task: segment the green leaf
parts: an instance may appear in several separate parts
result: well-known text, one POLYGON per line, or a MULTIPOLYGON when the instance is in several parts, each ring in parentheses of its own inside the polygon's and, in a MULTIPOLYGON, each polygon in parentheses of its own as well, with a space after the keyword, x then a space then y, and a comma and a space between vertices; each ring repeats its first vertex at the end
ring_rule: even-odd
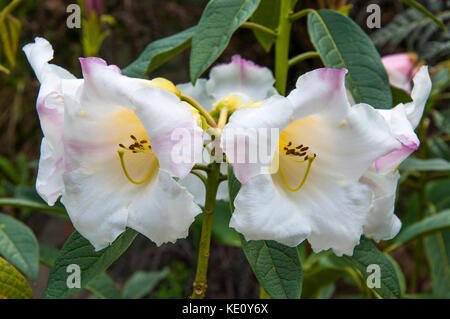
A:
POLYGON ((190 60, 190 75, 191 81, 194 85, 198 78, 220 55, 224 50, 228 44, 232 35, 239 27, 243 23, 250 17, 259 5, 260 0, 211 0, 206 7, 200 19, 192 39, 192 46, 190 60))
POLYGON ((300 298, 302 286, 302 269, 298 252, 295 247, 288 247, 274 241, 268 241, 264 240, 252 241, 248 242, 240 235, 242 248, 251 267, 256 277, 263 288, 272 298, 281 299, 296 299, 300 298))
POLYGON ((190 47, 191 43, 191 39, 195 30, 194 26, 179 33, 153 42, 149 44, 135 61, 123 69, 123 74, 132 77, 141 78, 153 71, 181 52, 190 47))
POLYGON ((392 102, 392 106, 395 106, 401 103, 405 103, 404 104, 412 101, 412 99, 410 95, 405 91, 399 88, 392 86, 391 85, 392 102))
POLYGON ((0 214, 0 254, 32 280, 36 282, 39 269, 39 248, 38 243, 32 231, 24 224, 5 214, 0 214))
MULTIPOLYGON (((105 273, 103 273, 91 281, 85 288, 89 290, 94 293, 96 297, 104 299, 117 299, 122 298, 113 280, 105 273)), ((40 243, 40 261, 44 264, 49 267, 53 267, 54 264, 59 255, 59 251, 52 247, 40 243)))
MULTIPOLYGON (((240 237, 242 248, 253 271, 260 284, 269 295, 273 298, 285 298, 296 299, 300 298, 302 287, 302 268, 300 260, 300 251, 295 247, 288 247, 274 241, 251 241, 247 242, 241 234, 240 237)), ((233 172, 231 165, 228 165, 228 180, 230 200, 230 206, 234 212, 233 202, 240 188, 240 184, 233 172)))
POLYGON ((400 234, 396 238, 392 248, 388 248, 389 251, 421 236, 425 236, 435 232, 445 230, 450 228, 450 209, 446 210, 433 216, 431 216, 413 224, 402 230, 400 234))
MULTIPOLYGON (((424 238, 424 243, 425 251, 430 267, 433 294, 440 297, 450 298, 450 231, 447 230, 430 235, 424 238)), ((447 179, 428 183, 426 190, 426 194, 427 200, 431 202, 433 207, 438 211, 442 210, 441 212, 436 214, 435 211, 430 209, 427 214, 434 217, 446 212, 450 207, 450 198, 448 195, 448 190, 450 186, 450 179, 447 179)))
POLYGON ((162 279, 166 278, 169 273, 168 269, 165 269, 161 271, 151 272, 147 272, 141 271, 137 272, 128 280, 124 286, 123 291, 123 297, 127 299, 139 299, 143 297, 149 293, 162 279))
POLYGON ((440 158, 426 159, 422 159, 410 157, 401 164, 399 168, 401 170, 405 170, 428 171, 446 171, 450 170, 450 163, 445 160, 440 158))
POLYGON ((97 297, 101 299, 121 299, 122 297, 119 291, 116 286, 115 282, 107 274, 103 273, 97 277, 87 284, 86 288, 90 291, 97 297))
POLYGON ((95 252, 93 246, 83 237, 76 231, 71 235, 62 248, 50 273, 46 289, 44 293, 44 298, 67 298, 78 292, 82 288, 87 286, 93 280, 102 273, 119 257, 123 254, 130 245, 138 233, 131 229, 127 229, 124 233, 119 236, 110 246, 100 251, 95 252), (68 265, 77 264, 81 270, 81 288, 73 288, 68 288, 66 282, 68 275, 66 271, 68 265))
POLYGON ((429 11, 423 6, 421 4, 414 0, 399 0, 403 3, 417 10, 423 14, 428 17, 440 27, 444 31, 446 31, 446 27, 443 22, 438 19, 434 14, 429 11))
POLYGON ((32 291, 25 277, 16 269, 4 259, 0 257, 0 299, 32 299, 33 297, 32 291))
POLYGON ((401 288, 399 280, 397 276, 397 271, 387 256, 387 255, 379 251, 373 243, 368 238, 361 238, 360 244, 354 248, 353 256, 344 256, 343 259, 345 260, 356 269, 357 269, 365 280, 371 273, 367 271, 367 267, 372 264, 376 264, 380 267, 381 279, 380 288, 373 288, 377 294, 384 298, 399 298, 401 295, 401 288))
POLYGON ((241 244, 240 239, 238 233, 234 229, 229 227, 229 222, 231 217, 231 213, 229 203, 224 201, 216 201, 212 233, 213 237, 220 242, 226 245, 233 246, 240 246, 241 244))
POLYGON ((30 209, 41 211, 46 211, 54 213, 63 218, 67 218, 67 214, 64 208, 56 206, 48 206, 47 204, 31 200, 18 198, 0 198, 0 206, 8 206, 21 208, 30 209))
POLYGON ((308 16, 308 31, 312 42, 314 46, 319 53, 325 66, 331 68, 345 68, 349 71, 346 77, 346 86, 350 91, 356 103, 366 103, 371 105, 376 108, 389 109, 392 104, 392 97, 387 75, 386 71, 381 62, 380 56, 375 47, 370 39, 359 26, 347 17, 335 11, 329 10, 319 10, 316 14, 310 13, 308 16))
MULTIPOLYGON (((280 5, 280 0, 261 0, 259 6, 251 17, 251 21, 269 28, 273 30, 278 26, 280 5)), ((268 53, 272 46, 275 41, 275 37, 264 32, 257 30, 253 30, 255 36, 259 42, 268 53)))
POLYGON ((403 298, 406 291, 406 280, 404 275, 400 267, 394 258, 387 254, 384 255, 389 259, 389 260, 393 266, 396 272, 397 277, 399 282, 401 292, 400 294, 403 298))
POLYGON ((310 271, 304 272, 303 278, 302 299, 316 299, 321 295, 322 289, 332 284, 344 274, 344 270, 339 268, 327 267, 318 267, 310 271))
POLYGON ((40 243, 39 246, 39 258, 40 262, 49 267, 53 267, 54 264, 59 254, 59 253, 58 249, 40 243))

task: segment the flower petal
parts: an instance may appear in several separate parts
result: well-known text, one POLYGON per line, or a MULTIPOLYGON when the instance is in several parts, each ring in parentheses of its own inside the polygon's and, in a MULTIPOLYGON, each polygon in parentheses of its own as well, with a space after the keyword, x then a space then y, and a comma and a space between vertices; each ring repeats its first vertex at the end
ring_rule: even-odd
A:
POLYGON ((203 132, 194 119, 189 108, 185 103, 181 103, 179 99, 173 94, 164 90, 150 87, 146 87, 134 92, 132 100, 136 108, 136 113, 145 128, 154 152, 158 158, 161 168, 175 176, 183 178, 190 172, 195 163, 200 163, 203 149, 203 132))
POLYGON ((359 183, 339 184, 317 175, 308 177, 309 186, 295 192, 288 191, 276 176, 258 175, 243 185, 235 200, 235 211, 232 216, 230 226, 243 234, 247 240, 274 240, 289 246, 295 246, 307 238, 315 252, 332 248, 337 255, 345 254, 349 255, 353 254, 353 249, 358 243, 363 230, 363 225, 370 208, 371 191, 368 187, 359 183))
POLYGON ((262 102, 261 107, 251 107, 240 109, 232 114, 222 133, 220 145, 227 156, 227 160, 233 165, 233 169, 236 176, 242 183, 246 183, 250 178, 258 174, 267 173, 270 165, 278 148, 279 134, 289 123, 290 118, 292 114, 292 107, 290 102, 285 98, 281 96, 273 96, 262 102), (267 160, 264 160, 263 155, 267 155, 267 160))
POLYGON ((414 131, 414 130, 406 115, 405 105, 401 104, 390 110, 380 110, 378 111, 385 119, 390 128, 392 135, 400 142, 402 147, 391 152, 379 158, 375 162, 375 167, 377 171, 386 173, 387 172, 393 172, 397 166, 413 152, 418 149, 420 142, 414 131))
POLYGON ((74 95, 81 84, 81 80, 76 80, 74 76, 64 69, 55 65, 47 63, 53 59, 53 50, 49 42, 42 38, 36 37, 35 42, 25 45, 23 48, 28 60, 41 84, 39 95, 37 99, 37 110, 44 135, 41 145, 41 154, 36 185, 37 190, 40 195, 49 205, 53 205, 62 192, 63 186, 62 176, 64 169, 62 156, 63 152, 62 140, 62 129, 64 113, 64 103, 63 94, 70 94, 74 95))
POLYGON ((376 241, 392 239, 399 231, 401 227, 401 222, 399 219, 394 213, 395 200, 398 181, 400 176, 398 172, 394 173, 381 174, 376 172, 374 168, 370 168, 363 176, 360 181, 370 187, 373 193, 372 202, 372 207, 364 225, 364 235, 371 237, 376 241))
POLYGON ((296 246, 306 238, 310 234, 311 230, 308 220, 304 219, 302 215, 296 213, 296 208, 275 185, 269 175, 259 175, 250 179, 247 183, 242 185, 240 190, 234 201, 235 209, 230 221, 230 226, 243 234, 246 240, 275 240, 289 246, 296 246))
POLYGON ((410 92, 411 87, 410 82, 412 75, 414 64, 417 60, 417 55, 413 54, 403 53, 395 54, 383 56, 381 60, 388 74, 390 84, 394 86, 402 89, 408 92, 410 92))
MULTIPOLYGON (((89 100, 82 99, 80 102, 69 96, 65 96, 66 112, 65 111, 63 132, 65 171, 63 176, 65 187, 61 201, 65 206, 76 229, 91 242, 97 251, 107 246, 126 228, 129 215, 129 207, 135 199, 153 185, 157 175, 157 168, 149 180, 139 185, 131 183, 124 174, 117 151, 120 143, 130 138, 130 133, 135 134, 140 139, 146 134, 142 125, 132 111, 119 107, 112 107, 98 103, 90 105, 89 100)), ((156 157, 150 153, 134 153, 128 152, 124 157, 129 174, 136 180, 143 180, 155 163, 156 157)))
POLYGON ((158 246, 167 242, 174 242, 178 239, 187 237, 189 228, 194 220, 195 216, 201 213, 201 209, 193 202, 193 196, 187 192, 185 188, 181 186, 171 178, 171 176, 163 171, 160 171, 153 184, 144 191, 138 194, 137 197, 129 207, 129 213, 128 226, 140 232, 156 243, 158 246))
POLYGON ((327 110, 329 117, 338 122, 343 120, 350 105, 347 96, 345 85, 345 79, 346 69, 339 69, 321 68, 306 73, 299 77, 296 84, 296 88, 287 97, 291 102, 294 108, 293 118, 298 119, 327 110))
POLYGON ((223 98, 231 94, 240 94, 248 97, 253 101, 259 101, 277 93, 273 86, 275 81, 271 71, 267 68, 259 66, 248 60, 243 59, 238 55, 234 55, 230 64, 226 64, 218 65, 211 69, 210 77, 206 84, 206 88, 210 96, 212 96, 214 101, 219 101, 223 98))
POLYGON ((64 187, 62 176, 64 169, 62 154, 62 146, 57 153, 48 142, 44 136, 41 143, 40 155, 36 185, 36 189, 39 195, 46 201, 48 205, 53 206, 56 201, 61 194, 64 187))
POLYGON ((429 75, 427 66, 422 66, 416 74, 413 79, 414 86, 411 95, 413 101, 405 104, 405 110, 408 118, 413 128, 417 127, 421 119, 428 98, 431 91, 432 83, 429 75))
POLYGON ((335 123, 326 110, 303 119, 297 120, 283 132, 283 141, 291 141, 296 145, 302 144, 309 147, 309 152, 317 155, 310 170, 319 172, 325 176, 329 176, 337 180, 351 181, 356 182, 373 163, 376 159, 397 149, 401 149, 401 144, 391 134, 389 128, 381 115, 373 108, 365 104, 359 104, 347 109, 347 114, 341 122, 335 123))
POLYGON ((111 107, 121 106, 135 112, 144 127, 153 150, 158 158, 161 168, 180 178, 184 178, 201 157, 203 131, 198 127, 188 106, 180 101, 176 95, 165 90, 149 86, 143 86, 142 80, 129 78, 120 74, 115 66, 108 66, 105 61, 97 58, 80 59, 86 81, 85 100, 94 103, 111 104, 111 107))

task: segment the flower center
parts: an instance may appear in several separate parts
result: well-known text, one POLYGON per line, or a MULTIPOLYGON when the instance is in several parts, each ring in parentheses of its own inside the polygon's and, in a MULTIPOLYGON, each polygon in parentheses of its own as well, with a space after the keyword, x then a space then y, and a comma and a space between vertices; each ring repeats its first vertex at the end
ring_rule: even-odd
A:
POLYGON ((153 164, 149 171, 143 179, 139 181, 134 180, 130 175, 126 167, 124 158, 125 150, 130 151, 133 153, 146 153, 150 152, 154 155, 150 144, 147 139, 138 140, 134 135, 130 135, 130 137, 134 142, 127 147, 123 144, 119 144, 120 149, 118 151, 122 169, 124 173, 128 180, 134 184, 142 184, 146 182, 153 174, 158 164, 158 160, 157 160, 156 156, 153 164))
POLYGON ((279 173, 284 185, 291 191, 294 192, 300 190, 305 183, 311 168, 312 163, 317 156, 315 153, 308 152, 309 148, 308 146, 302 144, 296 145, 293 144, 290 140, 281 150, 281 142, 280 145, 280 150, 283 155, 288 159, 296 163, 308 163, 304 174, 298 186, 296 187, 291 187, 282 169, 281 165, 279 165, 279 173))

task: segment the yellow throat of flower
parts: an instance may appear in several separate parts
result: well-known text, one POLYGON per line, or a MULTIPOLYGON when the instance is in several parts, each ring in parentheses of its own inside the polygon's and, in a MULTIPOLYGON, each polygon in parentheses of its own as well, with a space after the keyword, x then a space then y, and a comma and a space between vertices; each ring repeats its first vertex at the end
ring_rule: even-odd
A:
POLYGON ((284 173, 280 162, 278 170, 282 181, 288 190, 295 192, 301 189, 305 183, 309 174, 311 167, 313 162, 317 156, 315 153, 309 153, 309 147, 303 144, 295 145, 291 141, 287 141, 283 133, 280 137, 279 148, 279 154, 292 161, 301 165, 307 165, 305 172, 298 186, 292 187, 289 183, 284 173))
POLYGON ((153 164, 149 171, 143 179, 139 181, 134 180, 130 175, 126 167, 124 157, 126 151, 133 153, 153 153, 150 143, 147 139, 138 140, 134 135, 130 135, 131 140, 132 139, 133 143, 128 146, 128 147, 122 144, 119 144, 120 149, 118 151, 119 156, 122 169, 125 175, 130 182, 137 185, 145 183, 153 174, 155 170, 158 165, 158 160, 156 156, 153 164))

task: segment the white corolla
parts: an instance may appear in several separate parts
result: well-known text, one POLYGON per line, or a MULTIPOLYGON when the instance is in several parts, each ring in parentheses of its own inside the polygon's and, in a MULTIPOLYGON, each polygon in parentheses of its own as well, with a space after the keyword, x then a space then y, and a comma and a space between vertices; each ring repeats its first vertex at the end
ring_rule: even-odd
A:
POLYGON ((66 70, 48 63, 53 57, 53 49, 46 39, 36 38, 34 42, 25 46, 24 51, 41 84, 37 106, 44 137, 42 142, 37 185, 38 193, 52 206, 62 193, 61 199, 76 229, 93 244, 96 250, 106 247, 128 227, 137 230, 159 245, 165 242, 172 242, 187 235, 190 224, 201 210, 193 201, 193 196, 175 181, 172 177, 184 178, 202 153, 202 131, 197 125, 188 106, 175 94, 176 88, 170 82, 162 80, 149 81, 122 76, 119 68, 98 58, 80 58, 84 79, 77 79, 66 70))
POLYGON ((275 168, 271 174, 266 174, 261 163, 233 163, 233 169, 236 176, 243 184, 234 202, 236 208, 229 225, 244 235, 247 240, 274 240, 292 247, 307 239, 315 252, 332 248, 337 255, 351 255, 365 229, 370 230, 369 217, 376 198, 374 190, 360 179, 375 162, 402 150, 404 145, 380 112, 366 104, 350 106, 345 89, 345 69, 340 70, 323 68, 306 73, 298 79, 296 87, 287 98, 274 96, 253 107, 244 108, 233 113, 223 131, 221 145, 228 158, 235 158, 228 155, 241 147, 252 149, 252 142, 271 150, 272 164, 275 168), (275 139, 263 136, 266 145, 261 145, 261 139, 244 139, 245 129, 276 128, 280 132, 275 139), (246 141, 236 145, 237 141, 246 141))
POLYGON ((373 190, 373 205, 364 228, 364 233, 377 241, 391 239, 397 234, 401 227, 401 223, 397 216, 394 215, 394 209, 397 185, 400 176, 397 169, 401 162, 419 148, 420 142, 414 131, 418 125, 422 117, 426 102, 431 90, 431 83, 427 66, 422 66, 416 74, 413 79, 414 86, 411 94, 412 102, 404 104, 400 104, 389 110, 376 110, 382 115, 389 127, 392 136, 394 136, 401 145, 401 148, 395 150, 377 159, 375 162, 361 178, 361 182, 366 184, 373 190))
MULTIPOLYGON (((277 93, 274 87, 274 79, 272 73, 268 68, 262 67, 250 61, 243 59, 238 55, 234 55, 230 63, 218 65, 212 68, 209 75, 209 79, 199 78, 194 86, 190 83, 179 84, 177 87, 181 92, 193 98, 197 101, 208 111, 217 110, 224 106, 234 110, 247 105, 267 98, 277 93)), ((194 196, 197 203, 204 204, 205 195, 205 191, 204 187, 199 179, 193 175, 189 175, 180 183, 187 187, 194 196)), ((218 191, 217 199, 228 200, 228 187, 226 181, 220 184, 218 191)), ((207 148, 203 157, 203 164, 208 163, 208 153, 211 150, 207 148)), ((226 163, 221 168, 222 173, 226 173, 227 169, 226 163)), ((208 143, 207 134, 205 142, 208 143)))

